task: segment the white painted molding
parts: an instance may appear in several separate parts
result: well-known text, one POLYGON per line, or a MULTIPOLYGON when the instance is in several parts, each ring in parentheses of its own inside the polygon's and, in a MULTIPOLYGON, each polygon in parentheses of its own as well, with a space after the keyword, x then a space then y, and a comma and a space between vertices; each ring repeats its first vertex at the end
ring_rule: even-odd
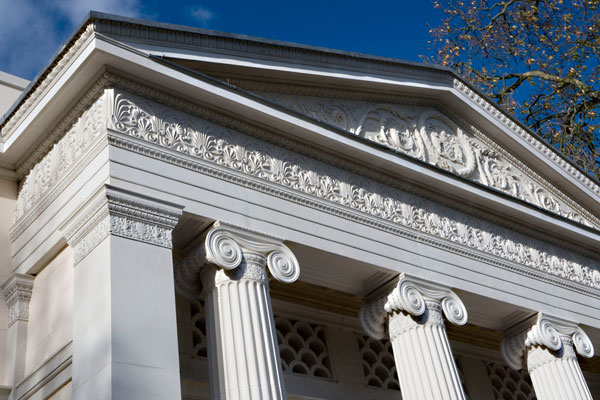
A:
POLYGON ((207 260, 226 270, 232 270, 238 267, 242 262, 243 258, 251 254, 259 255, 266 258, 266 263, 270 273, 276 279, 285 283, 290 283, 296 281, 300 274, 300 268, 297 259, 289 248, 283 244, 281 239, 232 225, 222 222, 216 222, 206 236, 205 243, 207 260))
POLYGON ((385 324, 387 316, 394 312, 404 311, 416 317, 423 315, 432 304, 439 304, 446 318, 455 325, 462 325, 466 324, 468 317, 467 311, 463 303, 457 295, 448 287, 427 281, 402 273, 396 286, 389 294, 366 304, 360 309, 360 320, 365 332, 376 339, 382 339, 385 335, 385 324))
POLYGON ((13 132, 15 127, 27 116, 35 104, 39 101, 42 96, 48 92, 62 73, 74 60, 85 46, 95 36, 95 24, 90 23, 82 29, 79 35, 65 47, 62 54, 58 57, 51 67, 46 70, 34 84, 35 88, 31 90, 26 98, 20 103, 12 114, 8 116, 6 120, 0 122, 0 143, 6 142, 13 132))
POLYGON ((27 322, 29 319, 29 305, 33 289, 35 277, 30 275, 14 273, 7 281, 2 284, 1 288, 9 310, 9 315, 8 328, 17 321, 22 321, 27 322))
POLYGON ((505 337, 501 343, 501 351, 505 360, 510 367, 517 370, 523 368, 524 357, 528 349, 534 346, 543 346, 551 350, 556 351, 561 350, 564 346, 564 341, 572 341, 577 353, 586 358, 591 358, 594 354, 593 344, 587 335, 576 323, 545 314, 539 313, 534 316, 520 323, 506 332, 505 337))
POLYGON ((62 230, 69 245, 75 248, 74 264, 76 265, 88 254, 105 238, 109 235, 113 235, 147 243, 161 247, 172 248, 172 240, 171 233, 182 213, 182 208, 172 204, 168 204, 113 187, 109 185, 105 185, 92 196, 87 206, 82 207, 71 220, 66 223, 62 230))
MULTIPOLYGON (((115 89, 115 99, 103 101, 112 114, 110 126, 124 135, 117 135, 109 129, 108 138, 111 145, 123 148, 259 190, 402 236, 413 238, 417 234, 419 239, 431 245, 487 262, 500 267, 593 296, 600 296, 597 290, 587 290, 578 284, 600 289, 600 263, 582 256, 485 222, 452 209, 437 205, 433 207, 422 198, 366 179, 355 174, 242 134, 225 126, 237 126, 240 131, 259 137, 275 141, 275 137, 250 126, 120 77, 105 72, 96 88, 106 84, 122 86, 195 114, 217 120, 224 126, 209 122, 115 89), (154 146, 144 146, 143 142, 149 142, 154 146)), ((66 177, 57 182, 50 177, 74 176, 85 160, 80 157, 70 169, 52 168, 63 164, 50 161, 43 163, 51 172, 49 177, 39 173, 39 185, 31 172, 27 179, 33 195, 22 189, 18 202, 30 209, 17 222, 10 233, 13 240, 39 215, 69 181, 66 177), (48 181, 55 182, 54 187, 48 185, 48 181)), ((63 146, 53 159, 69 160, 84 150, 63 146)), ((97 119, 104 120, 100 111, 91 113, 91 126, 103 126, 97 119)), ((328 156, 332 164, 353 170, 341 161, 328 156)), ((285 147, 294 148, 297 144, 285 142, 285 147)), ((315 154, 316 158, 323 159, 323 154, 315 154)), ((303 146, 304 151, 314 151, 303 146)))

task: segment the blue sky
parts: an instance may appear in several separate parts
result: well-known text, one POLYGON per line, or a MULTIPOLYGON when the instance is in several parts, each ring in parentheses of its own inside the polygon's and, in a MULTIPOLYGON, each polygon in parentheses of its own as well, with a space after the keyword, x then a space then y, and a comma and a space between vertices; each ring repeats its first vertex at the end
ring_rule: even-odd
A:
POLYGON ((215 0, 201 2, 181 0, 162 1, 158 0, 0 0, 0 70, 31 80, 39 73, 59 47, 71 34, 90 9, 134 17, 288 41, 415 61, 419 61, 419 55, 427 53, 426 44, 429 39, 429 29, 438 25, 442 17, 441 11, 433 9, 432 0, 358 1, 351 0, 343 1, 264 1, 260 2, 215 0))

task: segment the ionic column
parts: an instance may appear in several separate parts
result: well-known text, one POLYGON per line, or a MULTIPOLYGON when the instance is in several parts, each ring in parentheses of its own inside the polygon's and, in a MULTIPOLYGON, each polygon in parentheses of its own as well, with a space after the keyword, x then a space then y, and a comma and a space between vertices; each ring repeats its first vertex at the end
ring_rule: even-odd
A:
MULTIPOLYGON (((205 308, 207 312, 207 324, 215 327, 207 327, 209 337, 214 335, 214 340, 209 343, 209 360, 211 375, 211 398, 232 399, 285 399, 286 395, 269 291, 268 272, 277 280, 288 283, 293 282, 299 277, 299 265, 293 253, 279 239, 230 225, 217 222, 206 235, 203 251, 211 267, 200 266, 202 262, 196 262, 196 271, 187 261, 176 268, 176 275, 187 276, 176 281, 201 278, 205 299, 205 308), (180 271, 185 265, 187 272, 180 271), (218 384, 213 380, 218 377, 218 384)), ((200 251, 196 251, 193 256, 196 260, 200 251)))
POLYGON ((386 333, 386 319, 388 323, 388 330, 393 349, 403 400, 429 399, 434 400, 466 399, 448 339, 443 319, 443 314, 451 322, 457 325, 464 325, 467 320, 467 312, 462 302, 454 292, 446 287, 428 282, 402 273, 398 283, 389 294, 363 306, 360 313, 361 322, 366 332, 375 339, 382 339, 386 333))
POLYGON ((25 364, 25 359, 29 314, 29 304, 31 299, 34 282, 34 277, 30 275, 14 273, 1 287, 3 293, 9 310, 9 317, 7 337, 7 357, 3 361, 6 371, 9 385, 16 385, 24 378, 25 364))
POLYGON ((592 400, 591 396, 577 359, 576 352, 582 356, 588 358, 592 357, 594 352, 592 343, 583 330, 575 323, 540 313, 533 318, 527 320, 510 329, 501 344, 502 353, 509 366, 517 370, 521 369, 525 363, 531 377, 536 395, 539 400, 559 400, 563 399, 576 400, 592 400))

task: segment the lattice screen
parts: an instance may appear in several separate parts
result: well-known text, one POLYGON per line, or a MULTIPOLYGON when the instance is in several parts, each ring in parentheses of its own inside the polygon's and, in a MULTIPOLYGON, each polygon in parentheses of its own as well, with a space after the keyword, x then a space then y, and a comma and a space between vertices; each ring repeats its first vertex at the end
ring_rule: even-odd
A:
POLYGON ((359 347, 362 355, 363 363, 363 369, 366 381, 369 386, 396 390, 400 390, 393 352, 392 346, 390 340, 376 340, 364 335, 357 335, 359 347))
POLYGON ((278 316, 275 317, 276 331, 278 340, 283 371, 325 378, 332 378, 331 366, 325 336, 324 327, 320 325, 307 323, 302 321, 292 320, 278 316))
POLYGON ((524 370, 516 371, 504 365, 497 363, 487 362, 487 371, 491 381, 496 400, 536 400, 531 380, 528 373, 524 370))
POLYGON ((193 348, 193 355, 201 357, 207 357, 206 323, 204 306, 204 302, 199 300, 191 300, 191 315, 193 342, 192 340, 193 348))

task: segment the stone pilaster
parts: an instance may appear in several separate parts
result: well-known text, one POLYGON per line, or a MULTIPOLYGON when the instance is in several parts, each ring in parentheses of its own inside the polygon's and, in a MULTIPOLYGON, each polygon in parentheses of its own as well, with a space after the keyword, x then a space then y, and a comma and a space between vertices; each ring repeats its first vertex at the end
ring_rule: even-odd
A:
POLYGON ((182 212, 179 206, 106 185, 68 222, 64 230, 67 241, 75 250, 74 290, 73 399, 181 399, 173 271, 171 232, 182 212))
POLYGON ((531 377, 538 400, 551 400, 568 399, 573 400, 592 399, 577 359, 576 353, 589 359, 594 353, 593 346, 589 338, 581 328, 575 323, 540 313, 535 316, 521 323, 507 331, 505 338, 501 344, 502 353, 507 363, 513 368, 518 370, 526 366, 531 377))
POLYGON ((3 293, 9 310, 9 316, 7 338, 7 357, 3 362, 7 372, 6 376, 10 381, 9 383, 14 385, 24 378, 27 335, 29 316, 29 304, 31 299, 34 283, 34 277, 30 275, 14 273, 1 287, 3 293))
POLYGON ((386 335, 386 320, 388 324, 388 332, 393 348, 403 399, 409 400, 424 399, 466 399, 449 343, 443 318, 444 314, 451 323, 462 325, 467 322, 467 312, 462 302, 455 293, 446 287, 402 274, 397 285, 390 293, 367 304, 361 310, 360 317, 364 330, 374 338, 381 339, 386 335))
MULTIPOLYGON (((207 268, 199 263, 196 271, 185 261, 176 269, 177 281, 183 280, 184 276, 202 280, 208 324, 215 327, 207 327, 209 339, 209 360, 211 375, 211 398, 232 399, 286 399, 286 394, 283 379, 269 291, 268 277, 269 273, 276 279, 288 283, 297 280, 300 271, 298 263, 292 252, 279 239, 230 225, 217 222, 206 235, 203 251, 212 267, 207 268), (213 376, 219 376, 219 385, 213 381, 213 376), (219 355, 216 359, 211 356, 211 352, 219 355), (211 334, 215 338, 210 341, 211 334), (213 395, 218 390, 218 396, 213 395)), ((194 288, 194 283, 183 285, 188 288, 194 288)))

